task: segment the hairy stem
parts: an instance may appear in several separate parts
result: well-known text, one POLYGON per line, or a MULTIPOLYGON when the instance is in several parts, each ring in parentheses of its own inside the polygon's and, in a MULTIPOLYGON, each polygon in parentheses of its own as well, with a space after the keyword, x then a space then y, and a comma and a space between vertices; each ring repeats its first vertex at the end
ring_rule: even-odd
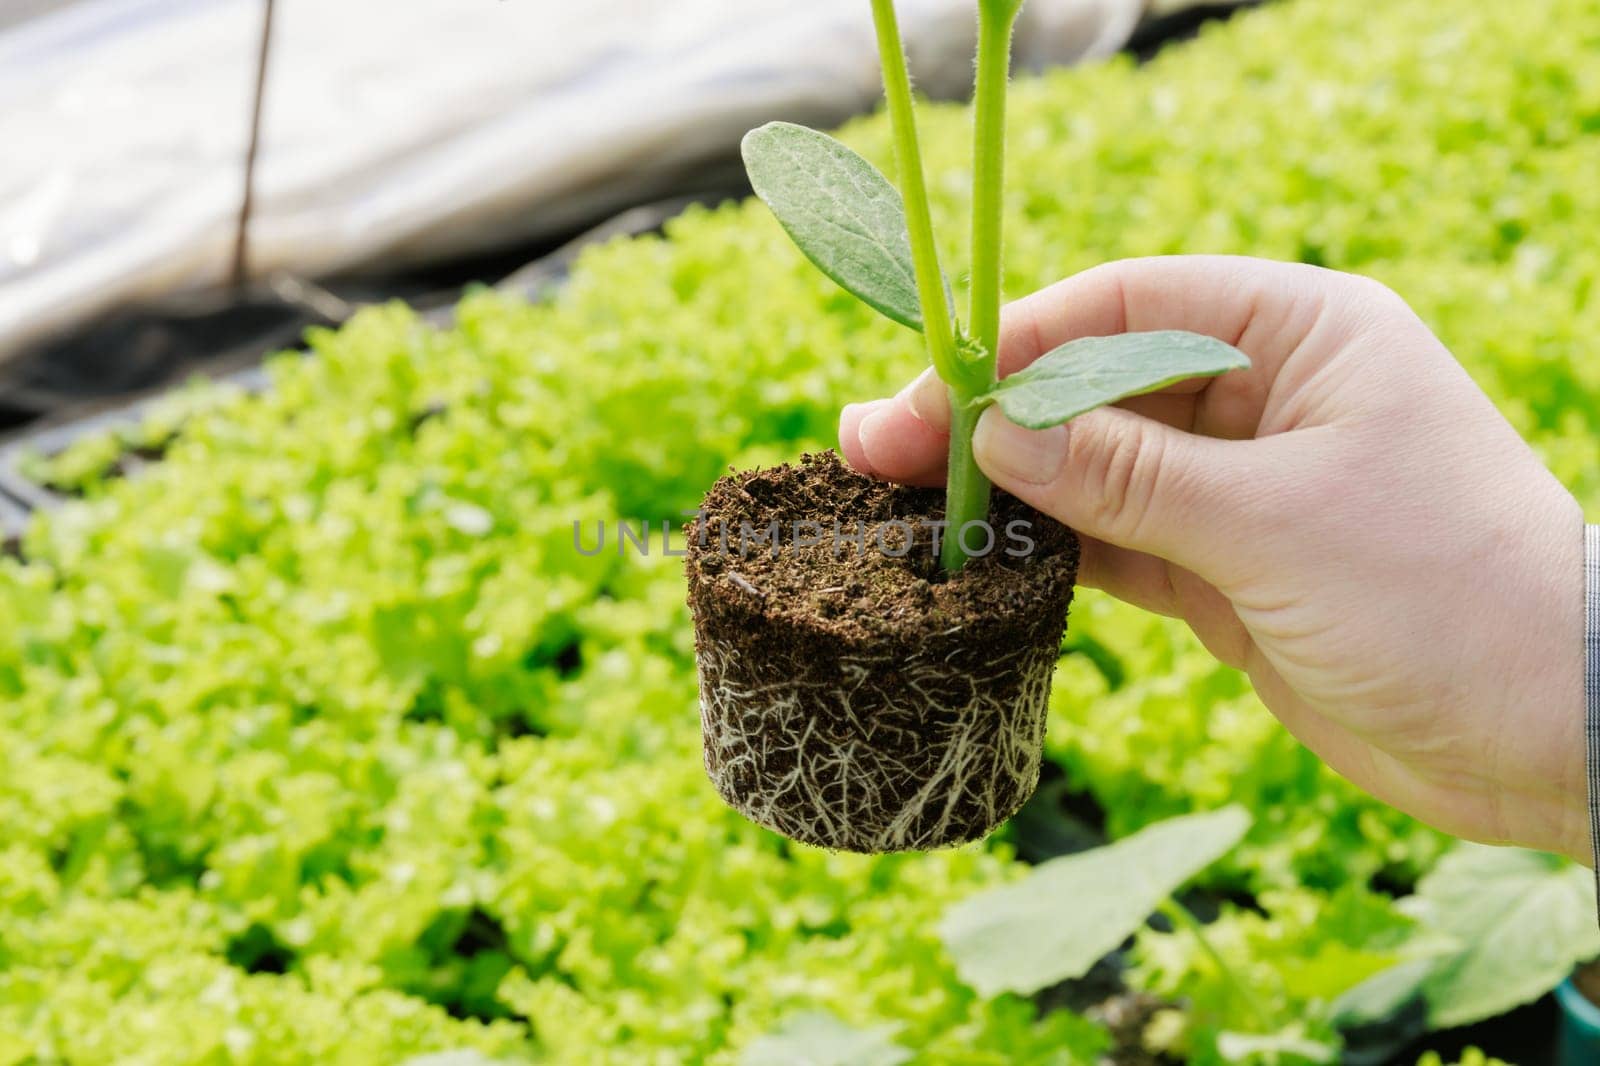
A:
POLYGON ((1171 920, 1175 928, 1183 928, 1194 936, 1203 951, 1212 961, 1240 1004, 1249 1014, 1254 1022, 1264 1030, 1270 1027, 1270 1020, 1258 1000, 1240 980, 1205 934, 1203 924, 1185 907, 1172 896, 1161 903, 1158 909, 1171 920))
POLYGON ((989 382, 994 379, 1000 328, 1000 308, 1002 292, 1002 231, 1006 106, 1012 33, 1020 4, 980 3, 974 108, 975 117, 970 325, 973 339, 982 350, 981 368, 989 382))
MULTIPOLYGON (((941 564, 947 572, 958 572, 971 557, 961 531, 971 523, 987 521, 992 487, 973 459, 972 438, 978 415, 967 404, 995 381, 999 327, 1001 231, 1005 102, 1010 62, 1010 40, 1021 0, 988 0, 980 3, 977 79, 975 88, 976 134, 973 237, 972 311, 975 343, 965 350, 958 348, 938 261, 915 122, 911 84, 892 0, 871 0, 875 24, 928 351, 934 367, 949 388, 952 412, 945 517, 950 527, 941 549, 941 564)), ((980 546, 988 542, 988 535, 973 537, 980 546)))
POLYGON ((952 573, 959 571, 971 556, 963 539, 971 541, 972 547, 983 551, 989 536, 978 530, 971 531, 966 539, 961 532, 969 523, 985 521, 988 517, 991 487, 990 482, 977 465, 972 452, 973 433, 981 410, 966 406, 972 394, 952 385, 949 391, 951 411, 945 518, 948 524, 941 546, 940 563, 945 570, 952 573))
POLYGON ((959 532, 969 523, 988 518, 991 485, 972 457, 972 435, 979 413, 966 409, 966 402, 996 379, 1002 288, 1002 249, 1005 123, 1011 40, 1021 0, 988 0, 979 4, 978 43, 974 97, 975 129, 970 293, 970 329, 978 351, 968 364, 965 382, 951 382, 952 415, 945 514, 951 530, 942 548, 941 564, 949 573, 962 569, 969 557, 966 542, 959 532))
POLYGON ((905 205, 915 276, 930 359, 941 377, 948 382, 962 380, 964 368, 958 355, 933 232, 913 108, 912 91, 893 0, 871 0, 903 199, 905 205))

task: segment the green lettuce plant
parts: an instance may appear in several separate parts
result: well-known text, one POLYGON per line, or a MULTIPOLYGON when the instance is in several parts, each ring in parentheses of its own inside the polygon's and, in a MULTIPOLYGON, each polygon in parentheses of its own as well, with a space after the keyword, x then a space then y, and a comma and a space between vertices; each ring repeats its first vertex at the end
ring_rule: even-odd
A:
MULTIPOLYGON (((39 471, 86 498, 36 519, 21 560, 0 560, 0 1064, 155 1061, 176 1066, 405 1062, 408 1056, 473 1048, 496 1060, 737 1064, 745 1050, 809 1011, 896 1043, 932 1066, 1098 1060, 1106 1036, 1084 1017, 966 986, 936 930, 952 904, 1026 875, 1004 836, 983 848, 872 859, 783 846, 726 810, 704 785, 680 565, 575 554, 571 522, 674 517, 727 465, 768 465, 832 438, 840 395, 885 394, 926 360, 919 337, 846 295, 789 249, 765 207, 733 204, 676 218, 664 235, 590 248, 560 291, 537 305, 478 291, 438 330, 401 307, 376 308, 272 367, 272 388, 251 397, 197 386, 135 443, 173 440, 137 478, 106 476, 115 447, 95 438, 39 471), (504 958, 513 964, 489 995, 479 985, 504 958)), ((1243 15, 1143 64, 1118 59, 1013 85, 1005 261, 1019 292, 1108 258, 1203 250, 1302 258, 1377 275, 1407 297, 1591 513, 1600 513, 1600 404, 1600 361, 1577 357, 1600 331, 1600 252, 1583 220, 1600 216, 1600 83, 1591 58, 1600 12, 1592 0, 1530 0, 1520 5, 1284 0, 1243 15)), ((1304 751, 1182 626, 1084 590, 1056 681, 1049 754, 1120 839, 1169 817, 1241 802, 1255 817, 1247 837, 1198 877, 1241 901, 1204 930, 1212 946, 1286 1028, 1322 1012, 1389 957, 1409 957, 1410 922, 1390 896, 1435 865, 1444 838, 1356 790, 1304 751)), ((1184 930, 1140 933, 1130 981, 1180 1005, 1197 1064, 1284 1066, 1289 1056, 1211 1054, 1205 1035, 1260 1031, 1199 940, 1184 930)), ((1426 999, 1490 1012, 1497 973, 1523 973, 1527 942, 1567 945, 1562 907, 1516 909, 1515 929, 1429 971, 1426 999)), ((1465 885, 1508 904, 1546 878, 1449 862, 1424 887, 1428 925, 1479 938, 1465 885)), ((957 174, 970 159, 971 108, 918 107, 929 174, 957 174)), ((951 234, 968 215, 968 191, 940 178, 927 187, 934 224, 951 234)), ((839 134, 867 158, 890 158, 893 130, 881 115, 839 134)), ((951 277, 966 277, 964 253, 947 248, 951 277)))
POLYGON ((748 133, 741 148, 752 184, 802 252, 827 276, 889 319, 923 334, 930 362, 949 390, 951 415, 945 517, 950 533, 942 541, 941 564, 954 573, 969 559, 964 534, 968 524, 987 520, 991 486, 973 458, 972 436, 983 408, 996 403, 1014 423, 1037 430, 1054 426, 1093 409, 1192 377, 1214 375, 1250 365, 1244 354, 1214 338, 1176 331, 1078 339, 1046 353, 1028 368, 1000 382, 997 377, 1002 282, 1006 105, 1012 35, 1023 0, 978 0, 973 164, 969 322, 953 319, 949 286, 941 269, 927 193, 909 73, 892 0, 871 0, 901 188, 899 192, 872 164, 827 134, 789 123, 773 123, 748 133))

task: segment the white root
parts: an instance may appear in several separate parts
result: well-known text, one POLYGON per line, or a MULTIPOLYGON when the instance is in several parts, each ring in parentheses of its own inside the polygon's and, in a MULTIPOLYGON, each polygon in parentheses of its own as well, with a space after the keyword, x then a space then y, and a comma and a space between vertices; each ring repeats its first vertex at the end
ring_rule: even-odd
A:
POLYGON ((847 851, 880 852, 935 848, 979 838, 1016 811, 1037 785, 1056 644, 1021 648, 986 664, 984 676, 973 676, 949 662, 922 657, 848 658, 833 664, 815 663, 798 675, 760 681, 733 647, 702 632, 697 646, 706 770, 722 798, 753 821, 799 841, 847 851), (901 680, 898 692, 872 686, 872 679, 891 676, 901 680))

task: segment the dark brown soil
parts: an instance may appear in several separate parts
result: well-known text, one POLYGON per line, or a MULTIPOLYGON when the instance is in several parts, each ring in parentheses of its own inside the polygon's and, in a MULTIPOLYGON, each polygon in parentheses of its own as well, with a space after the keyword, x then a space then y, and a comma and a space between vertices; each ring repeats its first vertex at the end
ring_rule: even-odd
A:
POLYGON ((890 486, 853 472, 830 452, 774 469, 733 474, 715 483, 689 533, 686 566, 695 625, 707 772, 723 797, 750 818, 797 840, 843 850, 871 852, 930 848, 980 838, 1015 811, 1037 784, 1049 685, 1073 589, 1079 546, 1071 531, 1007 495, 997 493, 988 532, 968 530, 968 546, 992 549, 952 578, 938 570, 934 542, 943 504, 942 492, 890 486))

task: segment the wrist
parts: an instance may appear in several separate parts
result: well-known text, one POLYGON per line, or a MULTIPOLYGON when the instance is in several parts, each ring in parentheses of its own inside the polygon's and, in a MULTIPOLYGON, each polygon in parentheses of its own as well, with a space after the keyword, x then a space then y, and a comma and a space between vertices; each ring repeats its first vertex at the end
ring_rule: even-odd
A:
POLYGON ((1586 728, 1585 643, 1583 638, 1586 615, 1585 530, 1577 502, 1564 493, 1562 503, 1540 527, 1544 535, 1532 538, 1519 580, 1528 594, 1519 601, 1517 631, 1504 633, 1505 649, 1514 665, 1501 692, 1506 702, 1489 771, 1497 780, 1498 838, 1507 843, 1561 853, 1590 866, 1595 862, 1591 836, 1588 735, 1586 728))
POLYGON ((1585 526, 1585 594, 1583 646, 1584 660, 1584 708, 1586 771, 1587 830, 1573 858, 1600 869, 1600 526, 1585 526))

